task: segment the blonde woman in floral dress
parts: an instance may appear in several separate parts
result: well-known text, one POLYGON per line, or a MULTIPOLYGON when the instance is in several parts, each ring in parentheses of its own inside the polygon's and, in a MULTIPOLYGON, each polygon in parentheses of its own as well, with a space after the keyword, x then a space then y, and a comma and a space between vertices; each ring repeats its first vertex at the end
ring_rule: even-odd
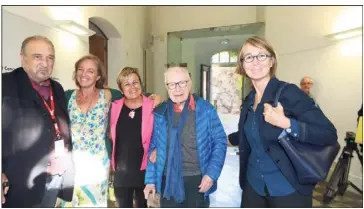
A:
MULTIPOLYGON (((108 128, 108 117, 112 96, 110 89, 103 89, 106 78, 105 71, 101 61, 95 56, 91 55, 87 55, 78 60, 75 65, 74 79, 79 89, 66 92, 68 99, 68 105, 73 143, 73 157, 75 165, 75 189, 73 199, 71 203, 62 202, 62 207, 107 207, 108 187, 108 182, 110 163, 108 151, 108 147, 110 143, 106 136, 108 128)), ((121 93, 115 96, 121 98, 121 93)))

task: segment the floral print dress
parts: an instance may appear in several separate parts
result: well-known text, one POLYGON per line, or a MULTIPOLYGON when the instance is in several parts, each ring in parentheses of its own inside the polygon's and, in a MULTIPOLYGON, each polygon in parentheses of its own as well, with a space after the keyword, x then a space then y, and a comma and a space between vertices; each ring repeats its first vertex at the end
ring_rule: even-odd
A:
POLYGON ((75 187, 72 203, 66 202, 61 203, 63 207, 107 207, 108 186, 108 182, 110 163, 105 143, 105 136, 107 129, 109 106, 105 96, 105 91, 101 88, 96 105, 90 109, 87 113, 82 113, 76 102, 76 90, 72 94, 68 106, 71 127, 73 146, 73 156, 75 167, 75 187))

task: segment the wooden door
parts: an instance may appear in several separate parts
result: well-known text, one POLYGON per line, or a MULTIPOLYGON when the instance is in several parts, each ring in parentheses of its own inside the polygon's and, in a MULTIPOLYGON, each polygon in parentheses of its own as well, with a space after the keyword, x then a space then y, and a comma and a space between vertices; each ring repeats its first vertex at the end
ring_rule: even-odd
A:
MULTIPOLYGON (((101 60, 105 67, 106 72, 106 77, 108 78, 107 57, 107 39, 102 36, 96 34, 94 35, 89 37, 89 53, 90 53, 96 56, 101 60)), ((105 83, 107 86, 107 83, 108 79, 107 78, 105 83)))

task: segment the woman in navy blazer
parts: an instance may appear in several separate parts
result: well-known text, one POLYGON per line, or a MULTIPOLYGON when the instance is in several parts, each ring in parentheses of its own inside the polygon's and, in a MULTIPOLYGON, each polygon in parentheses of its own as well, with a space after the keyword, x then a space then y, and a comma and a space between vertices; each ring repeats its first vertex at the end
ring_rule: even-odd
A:
POLYGON ((272 47, 265 39, 255 36, 248 39, 243 45, 239 55, 238 68, 238 73, 248 76, 251 80, 254 88, 245 99, 242 108, 239 124, 239 132, 229 135, 229 142, 233 145, 239 145, 240 161, 240 173, 239 177, 240 185, 243 191, 241 207, 312 207, 312 194, 315 184, 303 185, 299 183, 293 166, 278 141, 279 135, 288 135, 291 139, 314 145, 328 145, 337 142, 337 134, 334 126, 317 106, 314 101, 295 85, 289 84, 283 91, 280 98, 280 102, 276 108, 272 107, 273 101, 281 83, 275 76, 277 65, 276 55, 272 47))

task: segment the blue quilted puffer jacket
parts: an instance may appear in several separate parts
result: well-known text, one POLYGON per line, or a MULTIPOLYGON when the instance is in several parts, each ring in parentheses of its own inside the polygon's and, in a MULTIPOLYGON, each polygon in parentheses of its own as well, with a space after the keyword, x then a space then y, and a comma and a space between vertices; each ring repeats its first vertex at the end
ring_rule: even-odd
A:
MULTIPOLYGON (((207 196, 217 190, 217 181, 221 173, 225 159, 227 147, 227 137, 216 111, 211 104, 195 95, 193 95, 196 103, 196 131, 197 149, 202 175, 207 175, 214 180, 214 185, 204 194, 207 196)), ((155 117, 153 133, 149 149, 149 156, 156 147, 157 149, 157 162, 154 164, 149 161, 146 171, 145 180, 145 184, 155 184, 157 193, 161 194, 161 186, 164 167, 166 166, 167 140, 167 120, 166 116, 167 112, 167 103, 163 103, 154 110, 155 117)))

